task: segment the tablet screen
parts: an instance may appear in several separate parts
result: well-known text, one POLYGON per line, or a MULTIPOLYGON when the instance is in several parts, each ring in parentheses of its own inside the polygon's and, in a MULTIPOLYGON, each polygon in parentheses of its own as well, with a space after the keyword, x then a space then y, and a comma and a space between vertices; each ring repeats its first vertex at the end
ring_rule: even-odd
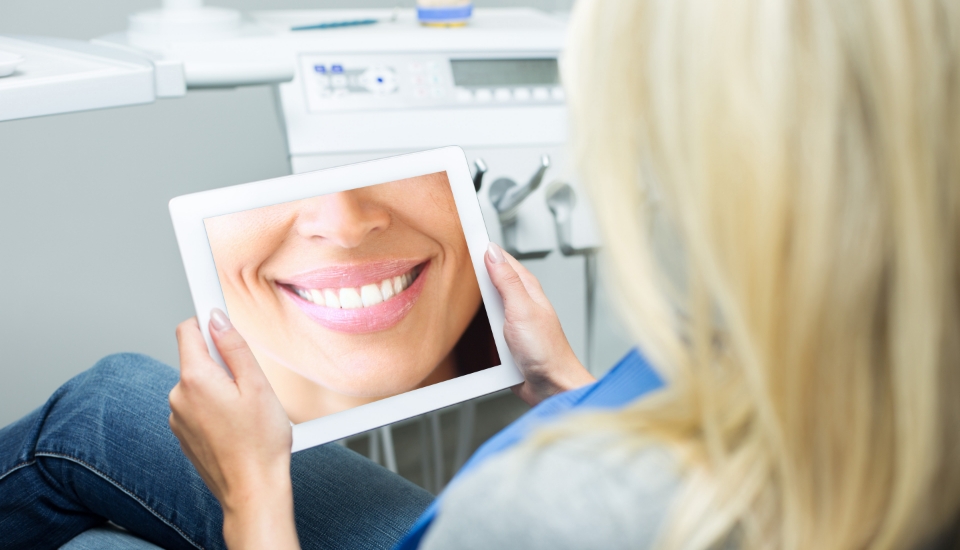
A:
POLYGON ((229 317, 247 341, 294 422, 299 423, 501 364, 446 172, 439 172, 204 219, 204 223, 229 317))

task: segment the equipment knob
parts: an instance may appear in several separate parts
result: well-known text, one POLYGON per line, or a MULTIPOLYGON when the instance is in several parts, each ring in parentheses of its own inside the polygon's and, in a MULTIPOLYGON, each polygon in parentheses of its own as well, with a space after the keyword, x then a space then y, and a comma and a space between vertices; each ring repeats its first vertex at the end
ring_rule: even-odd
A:
POLYGON ((521 204, 527 197, 539 187, 542 182, 545 173, 550 164, 550 156, 542 155, 540 161, 540 166, 525 186, 518 187, 516 182, 509 178, 500 178, 494 181, 490 190, 490 198, 499 215, 501 223, 507 222, 515 219, 521 204))

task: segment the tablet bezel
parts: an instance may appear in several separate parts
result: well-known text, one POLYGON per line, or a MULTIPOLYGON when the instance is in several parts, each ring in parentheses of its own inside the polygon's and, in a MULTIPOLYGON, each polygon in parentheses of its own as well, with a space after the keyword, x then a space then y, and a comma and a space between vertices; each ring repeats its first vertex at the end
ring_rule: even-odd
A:
POLYGON ((169 208, 201 331, 213 358, 224 365, 211 339, 208 328, 210 312, 214 307, 227 311, 203 219, 311 197, 440 172, 447 174, 500 359, 500 365, 299 424, 293 426, 293 452, 347 437, 516 385, 524 381, 503 338, 504 313, 502 300, 485 269, 484 258, 489 239, 464 152, 458 147, 430 150, 179 196, 170 201, 169 208))

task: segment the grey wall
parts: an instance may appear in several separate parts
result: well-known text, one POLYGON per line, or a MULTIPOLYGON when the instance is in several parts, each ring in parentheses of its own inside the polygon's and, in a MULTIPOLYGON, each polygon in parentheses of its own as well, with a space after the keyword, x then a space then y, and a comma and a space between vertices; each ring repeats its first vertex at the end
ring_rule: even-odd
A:
POLYGON ((139 351, 176 365, 175 325, 193 312, 166 206, 169 199, 183 193, 288 174, 285 148, 269 88, 250 88, 237 90, 191 93, 185 98, 150 105, 0 123, 0 315, 0 425, 4 425, 41 404, 56 387, 104 355, 119 351, 139 351))
MULTIPOLYGON (((0 123, 0 410, 0 427, 41 405, 55 388, 108 353, 137 350, 173 365, 177 364, 174 326, 194 313, 166 208, 168 199, 185 193, 288 174, 289 170, 283 138, 270 88, 255 88, 192 92, 185 97, 141 106, 0 123)), ((160 4, 145 0, 6 0, 0 4, 0 34, 37 34, 88 39, 124 28, 127 13, 160 4)), ((392 7, 397 2, 371 1, 235 0, 215 3, 244 10, 337 7, 392 7)), ((599 364, 606 364, 623 351, 623 339, 604 329, 598 334, 599 364)), ((547 10, 569 9, 569 0, 532 0, 524 2, 477 0, 479 6, 527 5, 547 10)), ((609 326, 608 316, 601 312, 602 326, 609 326)))
MULTIPOLYGON (((160 6, 162 0, 4 0, 0 5, 0 34, 37 34, 82 39, 87 39, 125 29, 127 14, 160 6)), ((244 11, 290 9, 372 8, 413 7, 417 0, 205 0, 206 5, 227 7, 244 11)), ((473 0, 476 7, 497 7, 528 6, 547 11, 569 11, 574 0, 473 0)))

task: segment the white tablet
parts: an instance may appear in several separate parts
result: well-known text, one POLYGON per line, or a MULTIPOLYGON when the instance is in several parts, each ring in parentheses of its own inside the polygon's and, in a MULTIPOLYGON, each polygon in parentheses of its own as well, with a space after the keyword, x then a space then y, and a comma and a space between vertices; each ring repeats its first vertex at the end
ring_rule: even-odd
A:
POLYGON ((170 200, 170 211, 200 326, 212 356, 223 364, 207 331, 211 308, 222 308, 246 339, 293 421, 293 451, 322 444, 522 383, 503 337, 503 304, 486 271, 483 258, 489 241, 465 157, 457 146, 185 195, 170 200))

